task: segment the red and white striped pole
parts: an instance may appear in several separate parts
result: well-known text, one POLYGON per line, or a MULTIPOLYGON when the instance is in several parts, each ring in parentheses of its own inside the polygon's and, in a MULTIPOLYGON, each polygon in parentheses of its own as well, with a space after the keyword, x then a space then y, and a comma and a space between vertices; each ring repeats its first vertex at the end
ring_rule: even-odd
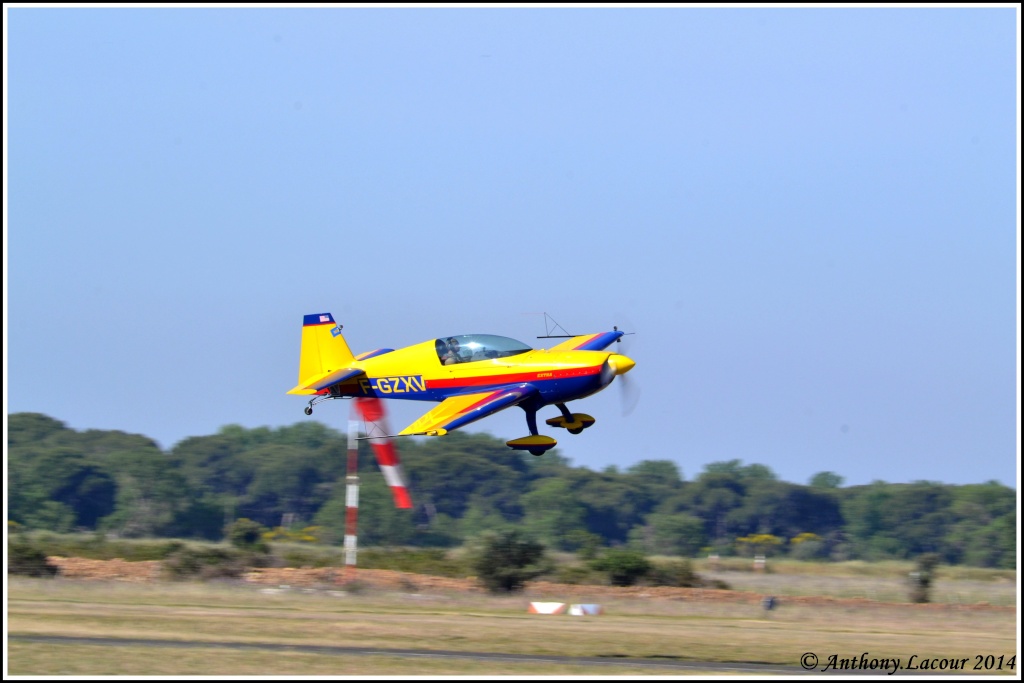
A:
POLYGON ((356 419, 356 411, 354 401, 350 414, 348 433, 348 449, 346 487, 346 524, 344 540, 344 578, 346 582, 354 580, 357 558, 357 527, 359 479, 358 474, 358 443, 357 439, 360 420, 356 419))
POLYGON ((382 401, 374 397, 357 397, 354 402, 367 427, 368 436, 372 429, 375 433, 371 442, 378 464, 387 484, 392 491, 396 507, 400 509, 412 508, 411 498, 395 445, 390 436, 390 428, 382 401))

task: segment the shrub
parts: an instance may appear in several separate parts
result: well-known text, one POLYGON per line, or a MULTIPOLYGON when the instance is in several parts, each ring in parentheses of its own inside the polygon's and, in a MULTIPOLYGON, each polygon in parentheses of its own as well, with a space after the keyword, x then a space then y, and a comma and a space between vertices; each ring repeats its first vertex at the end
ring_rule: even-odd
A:
POLYGON ((341 561, 339 553, 326 552, 322 549, 307 549, 291 547, 276 551, 285 566, 292 567, 306 567, 317 568, 337 566, 341 561))
POLYGON ((790 552, 790 556, 792 559, 808 561, 820 559, 826 556, 827 547, 821 540, 807 540, 793 546, 790 552))
POLYGON ((591 562, 590 566, 595 569, 606 572, 612 586, 629 586, 633 585, 651 570, 651 565, 647 558, 640 552, 633 550, 615 548, 608 550, 601 556, 591 562))
POLYGON ((343 584, 343 589, 347 592, 353 594, 364 594, 370 591, 372 588, 371 584, 358 580, 353 580, 343 584))
POLYGON ((227 531, 227 537, 235 547, 246 550, 268 553, 270 549, 263 536, 267 529, 260 524, 247 518, 240 518, 231 524, 227 531))
POLYGON ((372 548, 359 551, 359 565, 366 568, 383 569, 447 577, 466 577, 470 572, 464 561, 450 557, 444 548, 404 548, 396 549, 372 548))
POLYGON ((7 573, 12 574, 47 578, 55 576, 58 572, 58 567, 49 562, 45 553, 27 540, 20 539, 8 542, 7 565, 7 573))
POLYGON ((513 529, 485 536, 474 554, 472 566, 487 590, 493 593, 509 593, 522 589, 526 582, 549 571, 550 564, 545 555, 545 548, 541 543, 521 535, 519 531, 513 529))
POLYGON ((910 573, 910 600, 915 603, 928 603, 930 599, 930 590, 936 568, 940 558, 937 553, 924 553, 918 557, 916 571, 910 573))
POLYGON ((580 565, 564 565, 556 568, 554 573, 553 580, 557 583, 576 585, 597 585, 602 583, 606 577, 603 573, 599 572, 588 566, 580 565))
POLYGON ((713 588, 727 590, 731 588, 729 584, 719 579, 709 579, 694 571, 692 562, 688 559, 682 560, 671 560, 652 564, 651 568, 644 577, 644 583, 653 586, 688 587, 713 588))
POLYGON ((100 533, 59 535, 44 533, 33 536, 33 543, 49 556, 74 557, 103 560, 119 558, 129 561, 165 560, 184 545, 182 541, 161 539, 116 539, 100 533))
POLYGON ((166 559, 162 565, 170 577, 178 579, 197 578, 202 580, 217 578, 239 578, 252 567, 264 567, 269 565, 271 559, 269 555, 238 550, 231 548, 207 547, 191 547, 185 546, 166 559))
POLYGON ((706 585, 704 580, 693 569, 692 563, 688 560, 673 560, 652 565, 645 577, 645 582, 653 586, 686 587, 702 587, 706 585))

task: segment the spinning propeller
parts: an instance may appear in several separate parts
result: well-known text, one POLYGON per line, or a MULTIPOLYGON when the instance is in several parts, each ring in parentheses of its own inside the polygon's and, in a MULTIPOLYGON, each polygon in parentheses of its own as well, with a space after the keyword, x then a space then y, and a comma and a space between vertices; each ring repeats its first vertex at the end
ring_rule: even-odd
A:
MULTIPOLYGON (((630 415, 636 407, 640 398, 640 387, 626 372, 634 366, 631 360, 629 367, 615 374, 620 374, 618 381, 620 399, 622 407, 622 415, 625 417, 630 415)), ((622 343, 625 338, 636 333, 629 332, 624 334, 616 342, 616 353, 628 358, 630 354, 626 352, 633 346, 629 341, 622 343)), ((609 357, 609 363, 615 359, 615 355, 609 357)), ((613 330, 618 331, 618 327, 613 325, 613 330)))
MULTIPOLYGON (((601 380, 602 386, 607 386, 616 376, 620 376, 618 384, 623 417, 628 416, 632 413, 639 401, 640 395, 640 388, 633 379, 627 378, 626 374, 635 364, 630 358, 628 353, 631 346, 630 341, 623 342, 627 337, 632 336, 635 332, 625 332, 615 341, 615 349, 603 365, 601 372, 601 380)), ((560 338, 575 336, 570 333, 549 315, 544 312, 546 334, 537 338, 560 338)), ((618 326, 613 326, 613 331, 619 332, 618 326)), ((629 317, 615 314, 619 317, 629 317)))

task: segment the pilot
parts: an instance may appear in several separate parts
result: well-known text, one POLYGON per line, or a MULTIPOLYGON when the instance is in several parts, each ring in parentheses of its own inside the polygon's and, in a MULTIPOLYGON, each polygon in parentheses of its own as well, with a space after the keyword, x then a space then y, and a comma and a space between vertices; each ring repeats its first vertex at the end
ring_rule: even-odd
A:
POLYGON ((442 361, 444 365, 448 365, 457 363, 461 360, 459 356, 460 347, 458 341, 453 337, 447 339, 447 343, 448 350, 442 357, 442 361))

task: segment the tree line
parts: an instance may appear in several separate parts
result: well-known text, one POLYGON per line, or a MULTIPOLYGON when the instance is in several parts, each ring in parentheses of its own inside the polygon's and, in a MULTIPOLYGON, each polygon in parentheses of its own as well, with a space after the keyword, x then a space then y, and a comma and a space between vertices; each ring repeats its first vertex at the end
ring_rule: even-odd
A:
MULTIPOLYGON (((503 441, 488 435, 456 432, 441 438, 397 443, 415 507, 411 510, 397 510, 367 442, 360 442, 359 545, 455 546, 488 532, 517 529, 557 550, 593 552, 602 547, 630 548, 649 554, 691 557, 713 554, 784 555, 801 559, 842 560, 907 559, 934 552, 944 563, 1016 569, 1017 492, 995 481, 958 486, 926 481, 847 486, 835 472, 819 472, 805 485, 780 481, 768 466, 734 460, 712 463, 690 481, 672 459, 650 460, 598 472, 572 465, 554 450, 539 458, 507 449, 503 441)), ((106 430, 75 431, 56 419, 35 412, 8 415, 8 520, 21 528, 57 531, 92 530, 125 538, 155 537, 221 540, 234 521, 248 518, 285 538, 332 544, 341 543, 345 521, 346 435, 317 422, 306 421, 278 429, 225 426, 212 435, 187 438, 165 452, 146 436, 106 430)))

